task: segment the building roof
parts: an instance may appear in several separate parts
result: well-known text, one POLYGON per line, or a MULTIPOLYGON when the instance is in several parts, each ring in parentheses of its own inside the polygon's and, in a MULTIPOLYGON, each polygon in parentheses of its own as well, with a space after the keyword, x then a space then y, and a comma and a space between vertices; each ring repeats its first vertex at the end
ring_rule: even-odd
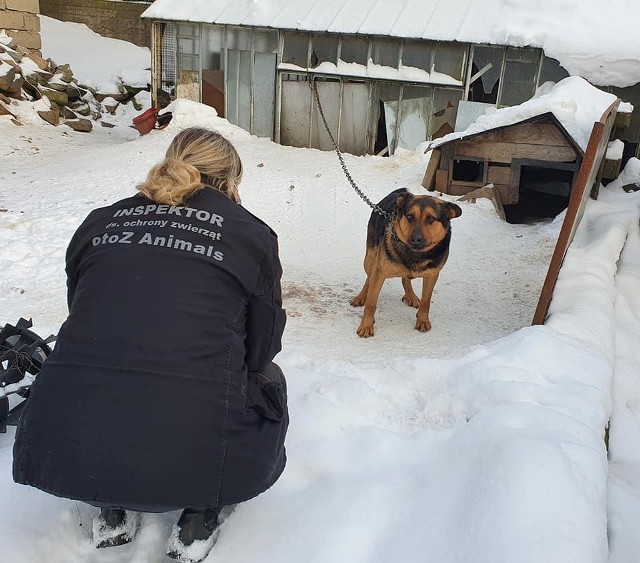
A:
POLYGON ((618 99, 615 95, 599 90, 580 77, 569 77, 561 81, 546 91, 542 88, 535 97, 519 105, 495 110, 480 117, 465 130, 454 132, 434 140, 428 145, 427 150, 435 148, 457 139, 466 138, 488 131, 523 122, 549 113, 553 115, 583 153, 586 149, 594 123, 600 120, 609 107, 618 99))
POLYGON ((436 148, 440 148, 448 144, 463 140, 466 141, 489 134, 495 131, 517 126, 527 123, 536 122, 553 123, 569 143, 578 155, 583 156, 585 151, 576 141, 552 112, 548 112, 533 116, 527 119, 523 119, 514 123, 495 127, 490 129, 484 130, 470 134, 465 134, 461 136, 456 136, 448 137, 447 140, 441 141, 445 137, 435 140, 427 146, 426 152, 431 149, 436 148))
POLYGON ((349 34, 359 34, 505 45, 542 47, 547 55, 557 59, 572 74, 581 76, 598 85, 628 86, 640 82, 640 35, 637 31, 637 23, 640 19, 640 1, 628 0, 582 0, 578 3, 555 0, 321 0, 176 0, 156 0, 141 16, 146 18, 349 34))

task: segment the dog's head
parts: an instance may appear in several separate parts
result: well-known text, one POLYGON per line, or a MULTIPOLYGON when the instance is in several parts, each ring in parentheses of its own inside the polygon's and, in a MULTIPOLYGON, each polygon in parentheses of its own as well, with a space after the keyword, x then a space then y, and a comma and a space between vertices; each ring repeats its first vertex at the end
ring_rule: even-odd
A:
POLYGON ((405 191, 396 198, 396 234, 403 243, 414 251, 429 251, 440 243, 448 234, 450 227, 450 220, 461 215, 463 210, 457 205, 435 197, 425 195, 417 196, 405 191))

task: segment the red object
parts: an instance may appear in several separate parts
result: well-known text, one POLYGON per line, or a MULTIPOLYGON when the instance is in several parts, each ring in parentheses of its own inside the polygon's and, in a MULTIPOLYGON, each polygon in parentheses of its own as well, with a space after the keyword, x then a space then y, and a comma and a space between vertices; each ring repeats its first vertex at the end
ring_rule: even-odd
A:
POLYGON ((145 135, 155 128, 157 116, 157 112, 156 108, 152 107, 147 110, 141 114, 133 118, 133 122, 134 126, 138 131, 141 135, 145 135))
POLYGON ((135 127, 141 135, 147 134, 154 129, 162 129, 166 127, 171 119, 171 114, 163 114, 164 119, 162 124, 159 123, 159 111, 154 107, 152 107, 141 114, 133 118, 133 123, 135 127))

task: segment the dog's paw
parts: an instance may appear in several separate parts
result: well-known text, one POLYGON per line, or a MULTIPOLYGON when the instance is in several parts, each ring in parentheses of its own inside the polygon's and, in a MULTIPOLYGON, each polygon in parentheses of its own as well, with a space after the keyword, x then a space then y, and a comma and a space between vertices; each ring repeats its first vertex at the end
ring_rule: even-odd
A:
POLYGON ((431 330, 431 324, 429 320, 424 321, 418 320, 416 322, 415 329, 421 332, 427 332, 431 330))
POLYGON ((358 337, 359 336, 363 338, 366 338, 374 336, 374 326, 372 325, 368 325, 360 324, 360 325, 357 330, 358 337))
POLYGON ((419 308, 420 304, 420 299, 416 296, 409 296, 405 295, 402 297, 402 301, 411 307, 415 308, 419 308))
POLYGON ((350 304, 353 307, 359 307, 364 306, 366 301, 366 297, 362 297, 361 295, 358 295, 351 299, 350 304))

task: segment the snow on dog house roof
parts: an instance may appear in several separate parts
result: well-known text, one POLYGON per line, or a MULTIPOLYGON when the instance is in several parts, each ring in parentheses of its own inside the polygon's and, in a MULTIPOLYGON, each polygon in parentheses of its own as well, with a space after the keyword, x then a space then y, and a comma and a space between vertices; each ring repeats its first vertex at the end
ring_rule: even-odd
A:
POLYGON ((427 150, 435 148, 454 140, 472 136, 490 130, 515 124, 546 113, 552 113, 582 151, 586 149, 594 123, 598 121, 611 104, 616 101, 617 97, 596 88, 580 77, 569 77, 546 90, 541 88, 535 97, 519 105, 495 110, 480 117, 464 131, 454 132, 432 141, 428 146, 427 150))
POLYGON ((640 82, 640 35, 636 27, 640 17, 640 2, 634 0, 583 0, 578 3, 555 0, 437 0, 253 0, 156 0, 141 16, 159 20, 184 21, 346 34, 356 34, 504 45, 541 47, 547 55, 556 59, 570 74, 582 76, 597 85, 625 87, 640 82))

